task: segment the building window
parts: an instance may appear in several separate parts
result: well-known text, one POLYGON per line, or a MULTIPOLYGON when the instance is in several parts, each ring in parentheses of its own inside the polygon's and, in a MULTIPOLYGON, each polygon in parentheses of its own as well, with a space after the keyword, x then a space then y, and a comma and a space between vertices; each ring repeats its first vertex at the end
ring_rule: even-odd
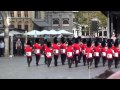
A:
POLYGON ((10 27, 12 28, 16 27, 14 25, 14 21, 11 21, 11 23, 10 27))
POLYGON ((14 25, 10 25, 11 28, 15 28, 14 25))
POLYGON ((26 21, 25 24, 24 28, 27 32, 28 30, 28 21, 26 21))
POLYGON ((63 19, 63 24, 69 24, 69 19, 63 19))
POLYGON ((35 18, 38 19, 38 11, 35 11, 35 18))
POLYGON ((107 31, 104 31, 104 36, 107 36, 107 31))
POLYGON ((21 25, 18 25, 18 29, 21 29, 21 25))
POLYGON ((17 13, 18 17, 21 17, 21 11, 18 11, 17 13))
POLYGON ((28 31, 28 25, 25 25, 25 30, 28 31))
POLYGON ((14 11, 10 11, 10 16, 13 17, 14 17, 14 11))
POLYGON ((59 19, 53 19, 53 24, 59 24, 59 19))
POLYGON ((24 11, 24 16, 27 17, 28 17, 28 11, 24 11))

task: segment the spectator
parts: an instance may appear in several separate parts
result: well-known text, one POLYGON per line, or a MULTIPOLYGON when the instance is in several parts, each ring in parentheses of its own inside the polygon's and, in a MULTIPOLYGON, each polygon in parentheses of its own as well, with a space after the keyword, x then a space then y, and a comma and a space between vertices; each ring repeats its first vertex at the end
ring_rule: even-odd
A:
POLYGON ((0 46, 0 57, 3 56, 4 56, 4 43, 1 39, 0 46))
POLYGON ((22 45, 21 41, 18 37, 18 41, 17 39, 16 44, 17 56, 20 56, 21 55, 22 45))

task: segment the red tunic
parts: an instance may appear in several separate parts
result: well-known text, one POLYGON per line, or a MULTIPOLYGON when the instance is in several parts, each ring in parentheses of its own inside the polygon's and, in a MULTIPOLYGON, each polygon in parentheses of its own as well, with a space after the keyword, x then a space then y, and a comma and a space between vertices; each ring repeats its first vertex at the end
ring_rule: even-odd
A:
POLYGON ((65 43, 62 44, 61 42, 60 47, 61 54, 66 54, 66 51, 67 47, 65 43))
POLYGON ((26 47, 24 49, 27 57, 32 57, 32 48, 28 45, 26 45, 26 47))
POLYGON ((88 46, 85 51, 86 55, 87 60, 88 59, 92 59, 93 57, 93 51, 92 47, 88 48, 88 46))
POLYGON ((102 57, 106 57, 107 47, 102 47, 104 48, 101 48, 102 57))
POLYGON ((109 60, 113 60, 113 53, 114 53, 112 48, 109 48, 106 53, 107 55, 107 59, 109 60))
POLYGON ((95 47, 93 48, 94 52, 94 57, 100 57, 100 55, 101 51, 100 46, 95 47))
POLYGON ((52 47, 54 55, 59 55, 59 51, 60 49, 58 45, 59 44, 54 44, 53 42, 52 47))
POLYGON ((79 44, 75 44, 77 43, 73 44, 74 54, 79 55, 81 50, 79 44))
POLYGON ((67 58, 73 58, 73 46, 68 46, 67 49, 67 58))
POLYGON ((119 57, 119 48, 114 47, 114 55, 113 56, 117 58, 119 57))
POLYGON ((45 49, 46 58, 52 58, 52 49, 47 47, 45 49))
POLYGON ((84 43, 81 48, 82 50, 83 55, 85 55, 85 50, 87 47, 86 43, 85 45, 84 43))
POLYGON ((36 55, 40 55, 40 52, 41 48, 40 44, 37 43, 33 45, 34 49, 35 49, 35 53, 36 55))

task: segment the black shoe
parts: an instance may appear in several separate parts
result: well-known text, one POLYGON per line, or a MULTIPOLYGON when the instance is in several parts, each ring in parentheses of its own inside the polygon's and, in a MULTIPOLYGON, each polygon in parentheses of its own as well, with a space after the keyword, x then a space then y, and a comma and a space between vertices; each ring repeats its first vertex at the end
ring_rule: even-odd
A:
POLYGON ((36 66, 39 66, 39 64, 36 64, 36 66))
POLYGON ((30 67, 30 64, 28 64, 28 67, 30 67))

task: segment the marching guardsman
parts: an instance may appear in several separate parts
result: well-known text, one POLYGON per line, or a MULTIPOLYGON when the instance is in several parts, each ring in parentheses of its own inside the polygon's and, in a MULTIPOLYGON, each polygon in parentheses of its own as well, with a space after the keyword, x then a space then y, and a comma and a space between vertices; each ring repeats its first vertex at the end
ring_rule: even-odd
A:
POLYGON ((113 62, 113 58, 114 50, 112 48, 112 44, 109 40, 108 44, 108 48, 106 53, 107 55, 108 65, 108 69, 112 69, 111 68, 113 62))
POLYGON ((32 49, 31 44, 29 39, 27 42, 27 44, 24 49, 26 54, 27 59, 28 67, 30 67, 30 63, 32 62, 32 49))
POLYGON ((79 41, 80 51, 79 62, 80 62, 82 55, 82 49, 81 48, 83 44, 81 41, 81 37, 78 37, 79 41))
POLYGON ((119 63, 119 44, 118 39, 116 39, 114 45, 114 56, 115 64, 115 68, 117 68, 119 63))
POLYGON ((54 57, 54 65, 57 66, 57 63, 59 55, 59 51, 60 49, 58 45, 57 37, 54 38, 54 44, 53 42, 52 46, 54 57))
POLYGON ((68 65, 70 69, 73 62, 73 48, 71 40, 70 42, 69 40, 67 49, 67 53, 68 65))
POLYGON ((46 63, 48 67, 50 66, 52 59, 52 53, 51 42, 47 42, 47 47, 45 48, 45 52, 47 63, 46 63))
POLYGON ((45 38, 44 43, 42 47, 43 52, 45 60, 44 63, 47 64, 46 56, 45 51, 46 46, 47 48, 47 38, 46 40, 45 38))
POLYGON ((77 68, 78 62, 80 63, 80 58, 79 60, 80 55, 79 57, 80 53, 80 48, 78 38, 76 38, 75 41, 74 45, 73 43, 74 54, 74 58, 76 65, 77 68))
POLYGON ((89 41, 87 43, 87 48, 85 50, 86 57, 88 66, 88 70, 92 64, 93 60, 93 48, 91 46, 92 42, 90 41, 89 41))
POLYGON ((106 54, 107 48, 105 40, 104 42, 103 40, 102 45, 101 54, 103 62, 103 66, 104 68, 107 58, 106 59, 106 54))
POLYGON ((36 39, 35 42, 34 46, 33 44, 34 51, 36 58, 36 66, 40 65, 39 64, 41 52, 41 45, 39 43, 39 39, 36 39))
POLYGON ((101 49, 100 49, 98 41, 95 42, 95 47, 93 48, 94 52, 94 56, 95 68, 99 67, 98 66, 99 60, 100 62, 100 57, 101 49))
POLYGON ((83 44, 81 48, 82 49, 83 61, 85 67, 86 64, 86 57, 85 50, 87 46, 86 43, 86 39, 84 38, 83 40, 83 44))
POLYGON ((63 36, 61 39, 60 51, 61 55, 61 59, 62 65, 64 65, 66 58, 66 53, 67 45, 65 44, 65 40, 63 36))

